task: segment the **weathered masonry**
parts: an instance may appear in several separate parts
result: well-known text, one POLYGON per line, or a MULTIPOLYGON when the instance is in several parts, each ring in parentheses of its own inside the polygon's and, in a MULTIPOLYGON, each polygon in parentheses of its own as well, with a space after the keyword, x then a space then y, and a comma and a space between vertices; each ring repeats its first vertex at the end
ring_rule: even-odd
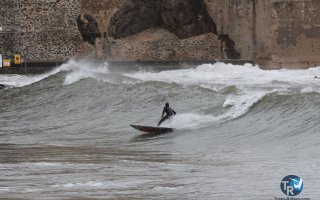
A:
POLYGON ((2 30, 0 28, 0 53, 7 57, 12 58, 14 54, 21 54, 23 58, 26 62, 58 62, 65 61, 76 54, 77 48, 81 42, 81 38, 77 28, 76 19, 78 15, 80 6, 80 0, 4 0, 0 0, 0 26, 2 30))

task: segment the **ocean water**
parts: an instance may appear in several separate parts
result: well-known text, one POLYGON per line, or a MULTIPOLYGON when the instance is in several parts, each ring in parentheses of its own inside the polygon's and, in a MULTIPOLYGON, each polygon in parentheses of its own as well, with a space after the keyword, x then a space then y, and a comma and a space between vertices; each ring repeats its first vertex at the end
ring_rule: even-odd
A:
POLYGON ((187 68, 156 72, 148 70, 111 70, 107 63, 100 65, 88 62, 70 60, 69 62, 44 75, 0 75, 0 84, 7 85, 0 93, 0 198, 12 199, 246 199, 272 200, 276 197, 285 197, 280 188, 280 182, 286 175, 297 175, 303 179, 304 187, 298 198, 320 199, 320 78, 320 67, 306 70, 279 70, 265 71, 251 65, 236 65, 220 63, 203 65, 187 68), (156 125, 160 118, 163 106, 167 101, 178 114, 173 118, 161 126, 176 128, 174 132, 160 135, 146 135, 131 128, 128 124, 156 125))

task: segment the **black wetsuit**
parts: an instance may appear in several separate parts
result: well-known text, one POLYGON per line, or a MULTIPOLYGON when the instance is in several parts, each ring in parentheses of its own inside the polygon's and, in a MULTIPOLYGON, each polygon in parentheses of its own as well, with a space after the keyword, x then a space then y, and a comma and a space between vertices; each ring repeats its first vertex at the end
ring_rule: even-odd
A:
POLYGON ((167 114, 163 117, 162 118, 158 123, 158 126, 163 122, 171 117, 171 116, 176 115, 176 113, 172 108, 168 107, 164 107, 162 115, 163 116, 165 112, 167 114))

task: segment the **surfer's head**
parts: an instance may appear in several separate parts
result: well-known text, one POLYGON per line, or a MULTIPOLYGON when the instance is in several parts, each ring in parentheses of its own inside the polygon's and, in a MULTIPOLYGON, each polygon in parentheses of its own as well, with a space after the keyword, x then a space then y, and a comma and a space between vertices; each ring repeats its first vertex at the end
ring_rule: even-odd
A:
POLYGON ((167 103, 166 102, 165 107, 169 107, 169 103, 167 103))

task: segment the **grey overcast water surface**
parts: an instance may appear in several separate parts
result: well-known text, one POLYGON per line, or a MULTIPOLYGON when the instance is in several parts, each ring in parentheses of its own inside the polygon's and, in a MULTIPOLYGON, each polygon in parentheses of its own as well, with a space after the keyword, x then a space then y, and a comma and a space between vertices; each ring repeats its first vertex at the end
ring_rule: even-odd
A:
POLYGON ((253 199, 271 200, 275 197, 286 197, 280 189, 280 182, 286 175, 295 174, 304 180, 304 189, 298 198, 320 199, 320 93, 320 80, 313 77, 319 73, 319 68, 291 71, 287 70, 263 71, 251 65, 240 66, 220 63, 212 65, 204 65, 193 68, 158 72, 141 71, 110 71, 107 66, 95 66, 91 63, 71 61, 47 74, 30 76, 8 75, 0 75, 0 83, 8 86, 0 92, 0 198, 24 199, 253 199), (175 118, 162 125, 175 128, 173 133, 158 135, 144 135, 132 128, 127 124, 155 125, 161 116, 163 104, 168 101, 178 114, 175 118))

